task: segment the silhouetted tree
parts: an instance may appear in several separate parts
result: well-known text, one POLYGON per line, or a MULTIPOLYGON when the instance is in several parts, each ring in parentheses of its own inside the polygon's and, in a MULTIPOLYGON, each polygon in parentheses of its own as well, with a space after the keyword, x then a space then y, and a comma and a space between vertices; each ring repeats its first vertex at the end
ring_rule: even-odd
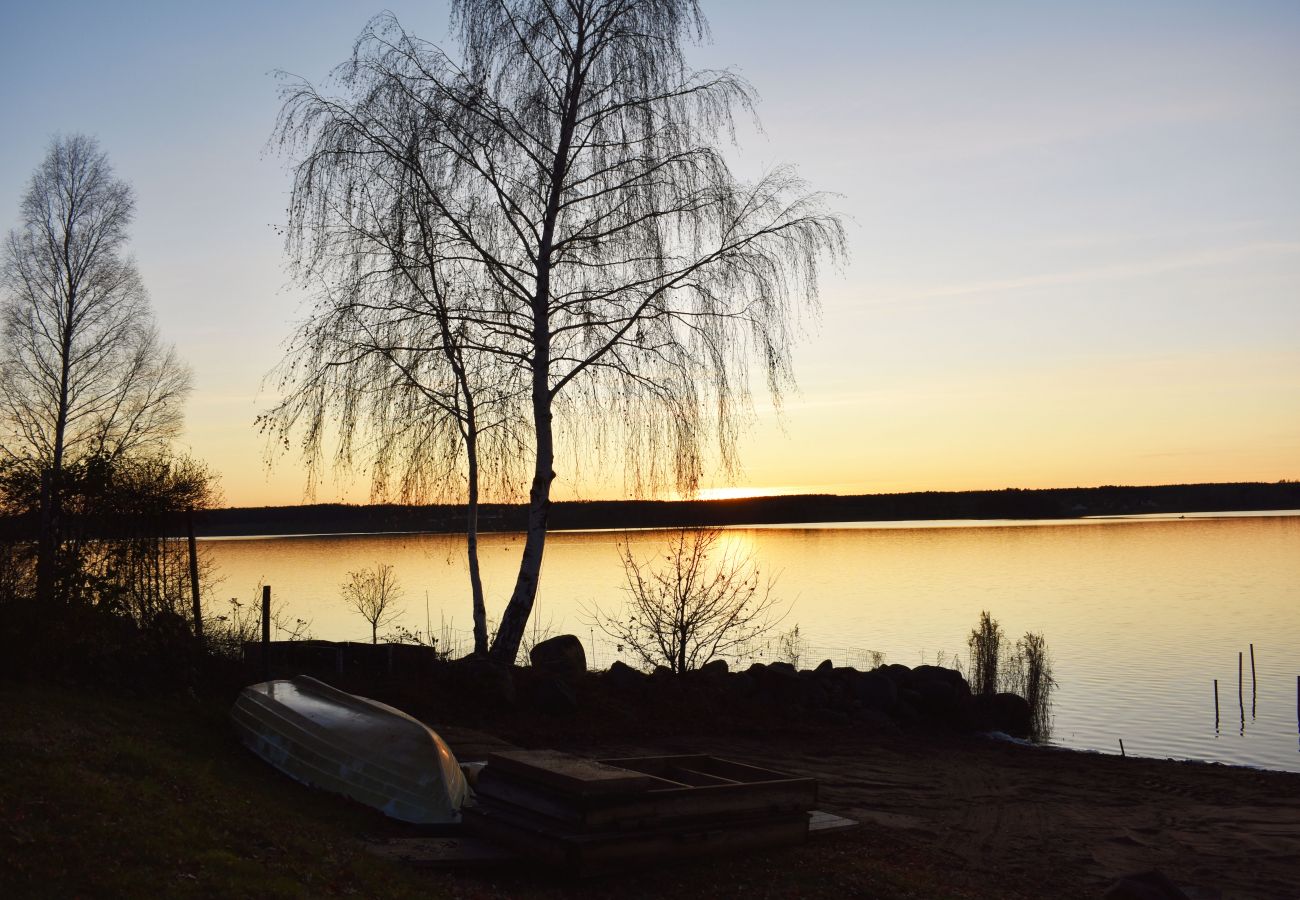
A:
POLYGON ((379 628, 392 623, 400 613, 396 608, 401 598, 401 589, 390 564, 380 563, 373 567, 347 573, 349 579, 340 586, 341 594, 347 604, 361 614, 372 627, 372 643, 377 644, 377 633, 379 628))
POLYGON ((490 306, 495 287, 482 279, 481 268, 456 258, 457 239, 429 200, 438 173, 426 167, 424 111, 411 97, 400 94, 384 103, 369 97, 363 105, 372 117, 363 136, 352 121, 339 129, 328 152, 312 153, 298 168, 294 187, 293 224, 289 245, 303 283, 315 287, 316 311, 299 329, 277 374, 283 399, 260 420, 287 446, 296 430, 309 468, 309 486, 317 480, 327 442, 333 441, 333 464, 344 469, 360 463, 371 471, 373 498, 382 498, 394 490, 405 502, 459 496, 463 477, 467 502, 466 539, 476 653, 488 651, 487 619, 478 558, 478 516, 481 484, 508 495, 526 456, 525 411, 527 388, 515 363, 480 348, 495 340, 482 312, 490 306), (370 139, 369 132, 406 131, 409 141, 401 146, 370 139))
POLYGON ((61 538, 64 477, 69 464, 94 457, 114 460, 133 452, 163 448, 180 426, 182 403, 190 387, 189 370, 158 339, 144 287, 133 262, 123 254, 135 205, 129 185, 114 177, 106 156, 92 138, 76 135, 55 140, 33 176, 22 202, 20 227, 9 233, 0 264, 4 345, 0 353, 0 427, 4 430, 3 450, 12 464, 38 475, 41 483, 36 588, 40 601, 51 600, 61 538))
POLYGON ((737 429, 749 405, 749 360, 758 357, 774 398, 790 383, 791 326, 800 303, 814 299, 818 259, 842 249, 841 224, 789 169, 781 168, 748 185, 734 178, 717 143, 731 131, 733 108, 750 109, 753 90, 731 72, 695 72, 686 65, 682 45, 707 31, 697 3, 687 0, 457 0, 452 6, 463 52, 459 61, 404 31, 390 15, 372 20, 337 76, 346 96, 330 98, 303 81, 288 85, 278 131, 281 141, 305 152, 298 165, 290 214, 291 248, 300 260, 337 253, 331 228, 341 204, 370 200, 319 176, 343 157, 362 169, 370 158, 421 160, 401 167, 401 177, 420 178, 419 201, 439 228, 438 258, 465 268, 464 320, 475 329, 464 350, 492 358, 481 369, 524 379, 533 450, 527 533, 517 579, 491 650, 499 659, 514 660, 538 589, 556 456, 556 420, 566 424, 575 462, 610 454, 623 460, 627 477, 637 489, 672 484, 687 494, 699 484, 703 442, 713 434, 723 466, 734 466, 737 429))
POLYGON ((752 559, 723 546, 721 530, 677 530, 659 560, 638 560, 627 543, 619 547, 629 602, 621 615, 597 607, 592 611, 595 624, 640 659, 647 666, 666 666, 678 674, 693 670, 715 658, 727 656, 768 634, 779 623, 771 579, 764 580, 752 559))

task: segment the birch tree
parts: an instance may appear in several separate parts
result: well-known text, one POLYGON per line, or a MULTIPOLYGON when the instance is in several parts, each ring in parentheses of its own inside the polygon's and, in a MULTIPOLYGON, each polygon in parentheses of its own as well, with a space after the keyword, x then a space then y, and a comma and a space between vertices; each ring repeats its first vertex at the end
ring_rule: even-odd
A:
POLYGON ((22 199, 20 226, 8 234, 0 266, 4 347, 0 354, 0 427, 4 432, 3 451, 13 465, 38 471, 41 481, 36 595, 42 602, 52 599, 61 526, 63 474, 70 463, 96 456, 111 462, 132 453, 163 449, 181 426, 183 402, 190 388, 190 371, 158 337, 144 286, 132 260, 124 254, 135 203, 130 186, 114 176, 107 158, 93 138, 77 135, 54 140, 22 199))
POLYGON ((515 583, 490 652, 501 660, 515 659, 540 579, 559 437, 571 443, 572 459, 617 456, 634 491, 671 486, 686 495, 696 490, 709 446, 725 469, 734 468, 737 435, 749 409, 751 366, 755 362, 776 401, 791 383, 790 350, 799 312, 815 307, 818 262, 843 251, 842 229, 822 195, 809 190, 791 168, 778 168, 749 183, 733 176, 722 151, 733 130, 733 112, 750 112, 755 94, 734 72, 691 70, 683 47, 706 36, 706 20, 693 0, 456 0, 452 14, 461 49, 457 58, 403 30, 391 15, 374 19, 356 41, 352 57, 336 74, 341 94, 331 97, 303 80, 287 83, 277 135, 301 157, 290 212, 290 246, 299 258, 330 249, 321 226, 339 200, 314 175, 333 152, 391 159, 418 157, 420 202, 443 236, 438 258, 463 266, 470 285, 464 317, 477 330, 463 350, 490 358, 484 366, 522 379, 530 446, 527 533, 515 583))

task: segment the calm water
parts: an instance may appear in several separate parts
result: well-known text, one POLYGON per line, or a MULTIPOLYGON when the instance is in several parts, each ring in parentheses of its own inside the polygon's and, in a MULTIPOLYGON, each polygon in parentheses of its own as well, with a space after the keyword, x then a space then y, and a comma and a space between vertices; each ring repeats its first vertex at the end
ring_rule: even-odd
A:
MULTIPOLYGON (((867 668, 873 651, 907 665, 967 658, 965 641, 981 610, 989 609, 1011 639, 1033 629, 1047 636, 1057 679, 1054 742, 1114 754, 1121 738, 1129 754, 1210 760, 1300 771, 1296 683, 1300 670, 1300 512, 1285 514, 1035 522, 872 523, 728 529, 726 538, 779 576, 777 591, 790 609, 780 628, 798 627, 806 645, 801 665, 809 667, 826 658, 867 668), (1244 729, 1237 699, 1237 652, 1244 651, 1244 729), (1215 731, 1213 679, 1219 679, 1221 717, 1215 731), (1257 686, 1252 710, 1250 643, 1254 643, 1257 686)), ((368 624, 341 603, 338 587, 350 569, 391 562, 406 592, 401 625, 450 635, 467 649, 470 617, 462 538, 443 535, 357 535, 213 540, 204 543, 223 580, 215 596, 252 601, 261 582, 270 583, 284 617, 309 619, 312 637, 368 640, 368 624)), ((611 532, 552 533, 539 598, 539 622, 553 633, 572 632, 582 637, 594 666, 604 667, 619 656, 614 645, 592 626, 583 608, 621 608, 621 572, 611 532)), ((499 614, 513 581, 522 536, 488 534, 481 544, 490 615, 499 614)), ((664 532, 644 531, 629 535, 635 549, 646 555, 664 542, 664 532)))

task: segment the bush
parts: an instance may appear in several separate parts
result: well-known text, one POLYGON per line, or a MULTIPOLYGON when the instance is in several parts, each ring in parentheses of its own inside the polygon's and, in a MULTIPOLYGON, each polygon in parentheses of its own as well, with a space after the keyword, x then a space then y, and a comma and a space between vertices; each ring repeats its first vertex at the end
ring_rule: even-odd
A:
POLYGON ((1003 631, 987 611, 982 611, 977 627, 971 632, 969 640, 971 659, 971 688, 974 693, 989 696, 1001 691, 1018 694, 1026 700, 1030 709, 1030 737, 1037 742, 1050 738, 1052 694, 1056 683, 1052 673, 1050 657, 1044 636, 1040 633, 1029 632, 1017 642, 1013 651, 1008 655, 1003 654, 1003 631))
POLYGON ((659 561, 638 560, 625 543, 619 549, 624 571, 629 604, 623 616, 614 616, 597 607, 591 614, 596 626, 632 652, 647 669, 662 665, 679 674, 698 668, 713 659, 726 657, 771 631, 781 620, 775 613, 777 601, 772 594, 774 579, 764 579, 754 560, 721 547, 722 531, 681 529, 675 533, 659 561))

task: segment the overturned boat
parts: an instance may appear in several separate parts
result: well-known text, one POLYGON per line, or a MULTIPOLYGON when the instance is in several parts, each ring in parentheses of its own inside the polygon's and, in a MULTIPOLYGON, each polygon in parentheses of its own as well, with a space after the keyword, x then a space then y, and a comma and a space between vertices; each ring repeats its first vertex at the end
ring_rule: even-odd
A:
POLYGON ((243 743, 259 756, 299 782, 349 797, 375 808, 393 818, 419 824, 444 824, 460 822, 460 811, 470 791, 453 752, 434 731, 410 715, 380 702, 340 691, 312 677, 302 676, 253 684, 242 691, 231 714, 243 743))

